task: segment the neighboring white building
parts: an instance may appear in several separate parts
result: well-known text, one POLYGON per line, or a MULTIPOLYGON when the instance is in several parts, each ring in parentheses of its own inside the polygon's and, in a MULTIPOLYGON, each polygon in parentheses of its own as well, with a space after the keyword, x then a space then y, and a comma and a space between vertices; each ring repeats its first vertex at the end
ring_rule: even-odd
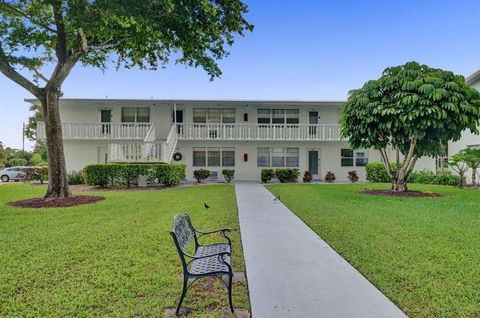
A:
MULTIPOLYGON (((221 170, 225 168, 236 169, 235 180, 260 180, 261 168, 299 167, 302 176, 305 171, 310 171, 318 181, 329 171, 334 171, 338 181, 347 181, 347 171, 356 170, 361 180, 365 180, 365 164, 372 161, 381 161, 376 150, 351 150, 347 141, 340 138, 339 127, 339 116, 342 102, 316 101, 170 100, 61 99, 60 105, 67 170, 80 170, 89 164, 115 162, 175 162, 187 164, 187 179, 193 178, 193 170, 201 168, 209 169, 222 180, 221 170)), ((431 158, 422 158, 417 161, 416 169, 435 170, 435 161, 431 158)), ((38 124, 37 138, 45 139, 45 128, 43 123, 38 124)), ((36 104, 35 100, 27 101, 36 104)))
MULTIPOLYGON (((450 142, 449 144, 448 151, 449 155, 452 155, 459 152, 459 151, 468 147, 480 147, 480 136, 473 134, 469 131, 464 131, 462 137, 459 141, 455 142, 450 142)), ((467 83, 478 90, 480 90, 480 70, 479 70, 473 74, 466 79, 467 83)))
MULTIPOLYGON (((476 135, 467 130, 462 133, 461 139, 456 142, 450 142, 448 146, 448 152, 449 156, 453 155, 464 149, 469 147, 473 147, 477 148, 480 147, 480 135, 476 135)), ((480 70, 467 77, 466 81, 469 85, 475 88, 480 91, 480 70)), ((467 183, 471 182, 471 171, 468 171, 466 175, 467 183)), ((477 178, 478 181, 478 175, 477 178)))

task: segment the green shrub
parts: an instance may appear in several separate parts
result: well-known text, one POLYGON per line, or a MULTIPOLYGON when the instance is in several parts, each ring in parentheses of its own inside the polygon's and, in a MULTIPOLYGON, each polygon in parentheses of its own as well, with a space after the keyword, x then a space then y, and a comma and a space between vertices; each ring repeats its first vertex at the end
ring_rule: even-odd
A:
POLYGON ((118 178, 118 165, 114 164, 95 164, 86 166, 83 170, 84 180, 86 184, 96 187, 106 187, 109 183, 113 184, 115 179, 118 178))
POLYGON ((278 180, 282 183, 294 183, 298 182, 298 178, 300 174, 300 173, 299 169, 295 168, 283 168, 281 169, 276 169, 275 171, 275 175, 278 180))
POLYGON ((153 171, 153 175, 158 181, 160 183, 166 186, 171 186, 178 185, 184 178, 185 180, 186 173, 185 171, 186 167, 184 164, 159 164, 154 167, 153 171))
POLYGON ((410 174, 407 181, 411 183, 430 184, 446 185, 457 186, 460 182, 460 177, 452 174, 448 172, 435 174, 434 172, 427 170, 422 171, 415 171, 410 174))
POLYGON ((357 171, 353 170, 352 171, 348 171, 348 176, 347 176, 349 180, 353 183, 357 182, 359 179, 359 175, 358 177, 357 171))
POLYGON ((335 174, 331 171, 327 171, 327 172, 324 178, 324 181, 328 183, 333 183, 336 179, 336 178, 335 174))
POLYGON ((267 183, 273 179, 275 177, 275 173, 273 169, 262 169, 261 172, 261 180, 263 183, 267 183))
POLYGON ((206 169, 197 169, 199 170, 195 170, 193 173, 194 178, 196 179, 198 183, 201 183, 202 181, 207 179, 210 175, 210 171, 206 169))
POLYGON ((222 174, 227 182, 227 183, 231 183, 231 182, 234 178, 235 170, 233 169, 223 169, 222 172, 222 174))
POLYGON ((68 173, 68 184, 71 185, 75 185, 84 184, 84 180, 83 175, 81 171, 80 172, 74 171, 72 171, 68 173))
POLYGON ((41 184, 48 179, 48 168, 46 167, 26 167, 21 169, 22 173, 23 173, 22 178, 23 181, 29 181, 36 180, 40 181, 41 184))
MULTIPOLYGON (((366 171, 366 179, 371 182, 376 183, 390 183, 391 179, 388 175, 386 171, 383 163, 379 162, 370 162, 372 163, 368 163, 365 167, 366 171)), ((396 172, 396 164, 391 164, 392 169, 396 172)))
POLYGON ((123 163, 119 164, 97 164, 86 166, 83 172, 85 183, 92 186, 105 187, 109 185, 120 184, 126 185, 130 187, 132 183, 138 179, 138 177, 143 175, 147 176, 149 180, 158 180, 158 182, 168 186, 177 185, 181 180, 185 179, 185 172, 186 166, 183 164, 149 164, 137 163, 133 164, 127 163, 123 163))
POLYGON ((17 166, 27 166, 28 163, 26 159, 20 158, 13 158, 9 160, 8 160, 6 164, 6 166, 10 167, 17 166))
POLYGON ((118 177, 120 182, 128 187, 130 187, 133 182, 137 180, 139 176, 144 175, 149 175, 151 167, 150 165, 140 164, 118 164, 117 169, 118 177))

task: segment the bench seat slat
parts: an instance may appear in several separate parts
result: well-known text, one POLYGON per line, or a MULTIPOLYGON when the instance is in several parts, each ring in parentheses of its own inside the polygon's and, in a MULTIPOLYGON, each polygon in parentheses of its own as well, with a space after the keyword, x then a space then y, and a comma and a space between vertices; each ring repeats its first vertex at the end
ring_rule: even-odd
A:
MULTIPOLYGON (((229 273, 229 269, 227 265, 220 261, 218 255, 213 256, 195 260, 193 261, 189 272, 194 275, 204 275, 215 272, 220 272, 229 273)), ((226 255, 222 258, 230 265, 230 255, 226 255)))
POLYGON ((199 246, 196 252, 195 256, 198 257, 215 254, 224 253, 229 253, 231 252, 230 247, 230 245, 226 243, 218 243, 220 244, 205 245, 199 246))

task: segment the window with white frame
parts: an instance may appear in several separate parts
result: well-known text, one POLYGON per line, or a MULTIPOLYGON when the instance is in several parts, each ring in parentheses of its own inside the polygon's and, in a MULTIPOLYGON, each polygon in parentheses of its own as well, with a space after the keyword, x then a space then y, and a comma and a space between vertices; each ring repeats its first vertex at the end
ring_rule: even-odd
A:
POLYGON ((271 110, 269 109, 257 109, 257 120, 258 124, 270 124, 271 122, 271 110))
POLYGON ((286 123, 289 124, 299 124, 299 110, 297 109, 287 109, 286 112, 286 123))
POLYGON ((257 148, 257 166, 260 167, 270 167, 270 148, 257 148))
POLYGON ((235 123, 235 108, 193 108, 193 122, 196 123, 235 123))
POLYGON ((351 149, 346 148, 342 148, 341 151, 341 166, 344 167, 349 167, 358 166, 356 167, 366 166, 368 163, 368 152, 363 150, 355 151, 351 149))
POLYGON ((127 123, 137 122, 140 123, 149 123, 150 121, 150 108, 148 107, 122 107, 121 112, 121 121, 127 123))
POLYGON ((227 167, 231 167, 235 166, 235 148, 205 147, 207 148, 193 148, 193 166, 200 167, 219 167, 223 166, 227 167))
POLYGON ((272 148, 266 147, 258 147, 257 150, 257 167, 299 167, 299 148, 295 148, 273 147, 272 148))
POLYGON ((257 109, 257 122, 260 124, 299 124, 299 109, 257 109))

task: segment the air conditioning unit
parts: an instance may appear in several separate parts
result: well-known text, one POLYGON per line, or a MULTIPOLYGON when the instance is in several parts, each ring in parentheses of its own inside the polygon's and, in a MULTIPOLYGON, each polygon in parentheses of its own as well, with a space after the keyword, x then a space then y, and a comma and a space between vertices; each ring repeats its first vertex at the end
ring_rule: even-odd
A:
POLYGON ((210 175, 208 179, 209 180, 217 180, 218 178, 218 173, 219 175, 218 171, 210 171, 210 175))

